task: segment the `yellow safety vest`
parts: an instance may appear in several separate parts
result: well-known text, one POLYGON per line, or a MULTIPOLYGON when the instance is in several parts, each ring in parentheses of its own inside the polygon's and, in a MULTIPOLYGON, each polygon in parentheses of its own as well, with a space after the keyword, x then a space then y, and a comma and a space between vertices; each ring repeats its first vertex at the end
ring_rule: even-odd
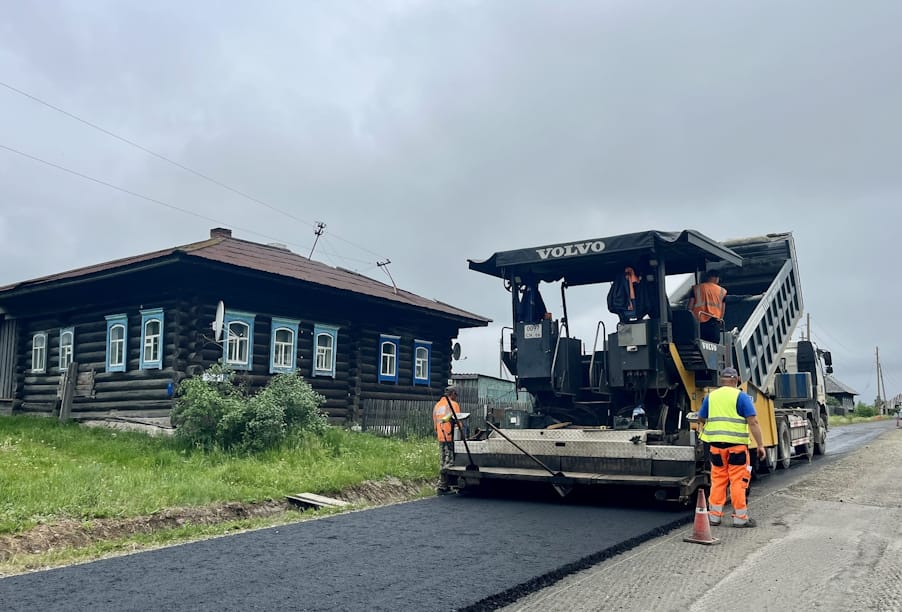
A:
POLYGON ((747 446, 749 442, 749 433, 748 424, 745 417, 740 416, 737 411, 737 401, 741 391, 737 387, 725 386, 712 391, 708 396, 708 417, 705 424, 704 430, 700 436, 703 441, 710 443, 727 443, 747 446))

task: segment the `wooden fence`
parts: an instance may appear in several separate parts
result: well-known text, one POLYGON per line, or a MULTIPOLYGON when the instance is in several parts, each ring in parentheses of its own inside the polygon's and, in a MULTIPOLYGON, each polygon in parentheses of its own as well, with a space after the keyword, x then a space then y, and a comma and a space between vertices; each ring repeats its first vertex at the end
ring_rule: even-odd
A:
MULTIPOLYGON (((432 419, 432 412, 435 405, 434 401, 364 399, 363 404, 361 430, 387 436, 414 437, 418 436, 431 437, 435 435, 432 419)), ((506 401, 480 399, 475 397, 469 398, 459 398, 461 412, 471 414, 465 422, 470 433, 480 429, 485 429, 487 417, 495 423, 499 422, 506 408, 526 408, 527 404, 512 404, 506 401)))

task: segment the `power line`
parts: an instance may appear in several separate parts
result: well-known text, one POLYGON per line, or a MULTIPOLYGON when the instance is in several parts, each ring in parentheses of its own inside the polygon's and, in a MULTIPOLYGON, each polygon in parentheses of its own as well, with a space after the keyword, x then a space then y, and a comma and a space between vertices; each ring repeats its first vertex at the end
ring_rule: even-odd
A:
MULTIPOLYGON (((240 227, 206 215, 139 193, 82 173, 2 144, 0 142, 0 148, 34 161, 78 177, 143 200, 186 214, 221 225, 231 226, 244 232, 272 240, 281 242, 281 239, 246 228, 240 227)), ((298 247, 302 246, 295 243, 288 243, 298 247)))
MULTIPOLYGON (((226 190, 288 217, 305 225, 309 225, 309 221, 300 218, 290 213, 229 185, 219 180, 185 165, 101 126, 46 101, 36 96, 0 80, 0 85, 7 89, 83 124, 142 151, 193 175, 212 183, 226 190)), ((333 233, 333 237, 359 249, 379 257, 381 255, 362 246, 345 239, 333 233)))

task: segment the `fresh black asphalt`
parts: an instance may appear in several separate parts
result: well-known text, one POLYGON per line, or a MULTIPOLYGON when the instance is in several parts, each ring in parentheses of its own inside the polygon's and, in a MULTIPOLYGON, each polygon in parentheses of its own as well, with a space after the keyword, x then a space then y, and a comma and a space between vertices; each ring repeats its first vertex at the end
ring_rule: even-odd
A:
POLYGON ((531 500, 446 496, 339 515, 84 564, 0 579, 0 610, 90 610, 95 611, 158 610, 376 610, 408 611, 490 609, 688 521, 689 513, 637 507, 618 507, 531 500))

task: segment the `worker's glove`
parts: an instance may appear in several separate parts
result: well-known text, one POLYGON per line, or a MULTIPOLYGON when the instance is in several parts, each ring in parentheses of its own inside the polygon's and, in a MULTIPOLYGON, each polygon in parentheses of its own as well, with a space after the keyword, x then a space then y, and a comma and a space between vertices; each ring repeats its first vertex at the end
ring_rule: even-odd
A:
POLYGON ((451 421, 452 420, 452 416, 450 413, 442 418, 442 422, 447 423, 451 421))

